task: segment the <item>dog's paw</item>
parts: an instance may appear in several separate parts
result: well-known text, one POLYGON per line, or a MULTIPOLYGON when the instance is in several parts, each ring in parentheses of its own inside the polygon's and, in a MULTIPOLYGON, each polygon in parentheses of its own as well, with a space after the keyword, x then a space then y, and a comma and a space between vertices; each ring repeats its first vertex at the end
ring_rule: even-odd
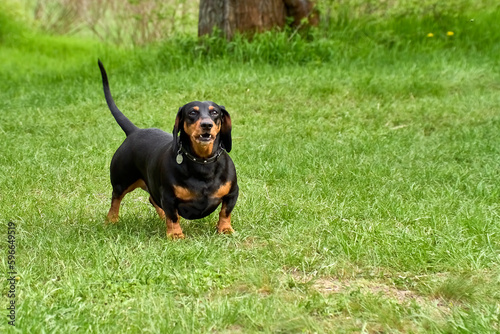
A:
POLYGON ((116 224, 119 220, 119 219, 118 215, 110 215, 108 214, 106 218, 106 219, 105 223, 108 224, 116 224))
POLYGON ((233 234, 235 232, 233 228, 230 226, 224 226, 220 227, 217 227, 217 230, 219 234, 223 234, 228 235, 233 234))
POLYGON ((185 239, 185 237, 183 233, 181 232, 173 232, 171 233, 167 233, 167 239, 172 240, 176 240, 185 239))

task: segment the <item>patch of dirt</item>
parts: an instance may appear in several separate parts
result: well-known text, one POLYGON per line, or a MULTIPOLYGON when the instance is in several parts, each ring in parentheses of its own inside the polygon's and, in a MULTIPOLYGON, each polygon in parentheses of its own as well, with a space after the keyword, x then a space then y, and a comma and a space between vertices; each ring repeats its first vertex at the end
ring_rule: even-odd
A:
POLYGON ((306 276, 294 270, 290 273, 294 280, 301 283, 310 283, 312 289, 322 294, 348 293, 357 290, 364 294, 369 294, 378 295, 384 298, 393 300, 402 305, 406 305, 414 302, 421 307, 426 308, 433 308, 440 312, 448 314, 451 313, 449 306, 444 299, 427 297, 419 295, 415 292, 410 290, 402 290, 379 281, 361 278, 345 279, 340 279, 336 277, 322 277, 306 276))
POLYGON ((238 325, 233 325, 221 330, 212 330, 213 333, 219 333, 223 334, 228 333, 236 333, 234 334, 240 333, 244 333, 245 331, 243 327, 238 325))
POLYGON ((315 280, 312 284, 313 289, 323 294, 346 292, 355 289, 359 289, 363 292, 368 292, 372 294, 379 295, 397 300, 401 304, 414 300, 417 302, 423 302, 424 298, 409 290, 401 290, 382 283, 369 281, 364 279, 359 279, 348 281, 349 280, 342 281, 336 278, 320 278, 315 280))

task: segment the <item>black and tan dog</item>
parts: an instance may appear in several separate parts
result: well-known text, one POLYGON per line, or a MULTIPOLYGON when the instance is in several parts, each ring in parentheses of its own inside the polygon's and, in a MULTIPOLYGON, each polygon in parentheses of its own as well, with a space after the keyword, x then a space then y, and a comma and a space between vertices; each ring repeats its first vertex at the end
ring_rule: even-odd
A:
POLYGON ((231 119, 224 107, 209 101, 201 102, 191 102, 179 108, 175 121, 172 135, 158 129, 141 129, 134 125, 116 106, 110 92, 107 76, 102 63, 98 61, 102 77, 105 98, 112 114, 127 136, 112 158, 110 169, 111 183, 113 188, 111 207, 107 217, 110 222, 117 222, 121 202, 125 195, 137 188, 142 188, 150 194, 150 201, 161 218, 166 221, 167 237, 175 239, 185 238, 179 223, 179 216, 189 219, 198 219, 209 215, 222 203, 217 229, 219 233, 233 233, 230 218, 238 196, 238 189, 235 167, 227 152, 231 151, 231 119))

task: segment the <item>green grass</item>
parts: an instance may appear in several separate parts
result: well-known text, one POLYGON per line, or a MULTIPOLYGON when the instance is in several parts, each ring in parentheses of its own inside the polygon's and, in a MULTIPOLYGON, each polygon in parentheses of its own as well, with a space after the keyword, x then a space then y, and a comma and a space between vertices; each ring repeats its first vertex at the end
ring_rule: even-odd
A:
MULTIPOLYGON (((422 35, 395 34, 388 45, 384 32, 395 20, 367 29, 364 20, 356 21, 344 33, 328 29, 313 31, 305 38, 288 34, 265 34, 252 43, 241 39, 229 43, 213 38, 200 43, 187 36, 144 49, 123 50, 76 38, 25 35, 20 41, 0 46, 0 214, 2 247, 7 246, 7 221, 16 222, 17 311, 16 328, 9 326, 2 310, 0 332, 39 333, 93 332, 98 333, 281 333, 381 332, 492 333, 500 331, 500 214, 500 116, 498 32, 488 30, 489 22, 498 21, 498 10, 475 15, 484 39, 478 40, 479 32, 427 40, 425 21, 414 20, 422 35), (181 221, 187 240, 172 242, 165 239, 165 229, 143 191, 132 192, 123 202, 120 222, 112 227, 103 224, 110 203, 109 162, 124 135, 105 106, 97 64, 97 56, 105 63, 116 103, 138 127, 157 127, 171 131, 177 108, 188 101, 209 99, 226 106, 233 119, 233 151, 241 192, 233 217, 234 236, 216 235, 217 213, 198 221, 181 221)), ((0 308, 6 309, 8 287, 4 280, 0 308)), ((454 28, 468 29, 458 18, 454 28)), ((0 270, 9 272, 3 256, 0 270)))

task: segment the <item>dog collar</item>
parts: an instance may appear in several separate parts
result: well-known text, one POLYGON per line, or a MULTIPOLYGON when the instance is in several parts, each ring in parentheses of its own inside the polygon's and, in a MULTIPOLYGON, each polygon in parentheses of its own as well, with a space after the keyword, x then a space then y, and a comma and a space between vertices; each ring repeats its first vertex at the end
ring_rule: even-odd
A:
POLYGON ((183 160, 183 156, 185 156, 190 160, 193 162, 201 164, 207 164, 212 163, 217 161, 224 150, 221 145, 215 155, 209 158, 203 159, 205 158, 199 158, 194 156, 188 152, 186 151, 181 142, 180 141, 179 146, 180 147, 177 153, 176 160, 177 164, 182 164, 183 160))

